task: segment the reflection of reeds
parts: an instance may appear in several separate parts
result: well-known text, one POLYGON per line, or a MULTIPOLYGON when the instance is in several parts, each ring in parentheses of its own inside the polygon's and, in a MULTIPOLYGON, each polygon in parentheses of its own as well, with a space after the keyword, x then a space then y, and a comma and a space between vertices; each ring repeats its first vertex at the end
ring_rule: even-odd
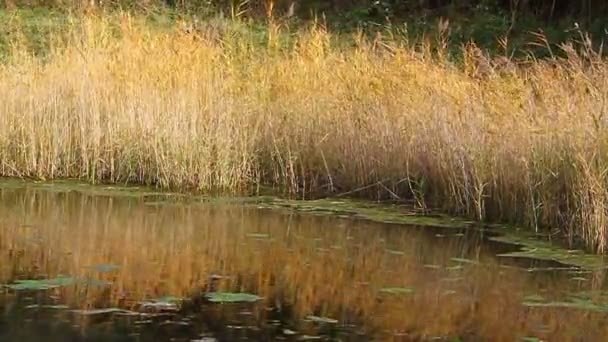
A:
POLYGON ((44 59, 33 57, 20 37, 21 27, 14 28, 11 54, 0 67, 0 175, 36 177, 42 179, 76 177, 93 181, 150 183, 180 189, 241 191, 267 184, 299 194, 358 191, 365 196, 387 195, 414 198, 421 207, 431 206, 475 218, 514 221, 532 228, 559 227, 572 238, 581 238, 592 248, 603 252, 607 245, 608 214, 606 116, 608 65, 589 50, 582 57, 571 47, 564 47, 566 60, 534 61, 525 67, 508 60, 490 61, 476 47, 468 46, 461 66, 453 64, 427 50, 416 51, 381 35, 372 42, 357 37, 351 49, 332 44, 332 34, 319 27, 298 32, 292 45, 282 41, 278 26, 269 29, 268 44, 238 22, 223 24, 219 37, 194 30, 155 30, 126 15, 117 20, 93 17, 76 18, 66 32, 58 33, 44 59))
MULTIPOLYGON (((209 275, 228 276, 217 284, 219 290, 254 292, 264 297, 267 305, 280 305, 291 310, 294 320, 313 314, 333 317, 363 326, 368 331, 391 337, 395 333, 408 333, 412 336, 459 335, 471 332, 493 340, 512 340, 522 331, 532 331, 535 324, 545 324, 553 331, 546 336, 579 336, 580 330, 596 324, 595 316, 581 311, 547 310, 543 311, 527 309, 520 305, 523 295, 537 292, 541 285, 521 271, 498 268, 491 256, 476 246, 453 239, 434 239, 423 231, 319 217, 282 214, 235 206, 146 205, 139 200, 44 192, 3 191, 0 195, 3 204, 0 208, 0 281, 5 282, 21 277, 65 274, 81 276, 91 275, 114 282, 111 287, 90 289, 83 297, 83 287, 62 290, 62 301, 81 307, 117 306, 132 308, 141 300, 168 295, 189 296, 207 288, 209 275), (423 265, 454 265, 449 259, 455 255, 478 258, 486 265, 481 267, 466 265, 460 270, 434 269, 423 265), (121 265, 119 270, 105 274, 96 273, 86 267, 102 263, 121 265), (379 294, 384 287, 412 287, 416 292, 408 295, 379 294), (574 331, 560 323, 564 318, 573 323, 574 331)), ((559 280, 547 283, 562 290, 570 287, 559 280)), ((585 330, 589 333, 605 331, 603 327, 585 330)))

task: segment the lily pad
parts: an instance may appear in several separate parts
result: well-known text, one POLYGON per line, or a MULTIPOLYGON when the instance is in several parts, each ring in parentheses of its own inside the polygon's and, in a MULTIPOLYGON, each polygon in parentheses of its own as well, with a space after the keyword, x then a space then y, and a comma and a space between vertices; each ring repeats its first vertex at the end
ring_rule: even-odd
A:
POLYGON ((263 298, 254 294, 244 293, 219 292, 218 292, 210 292, 205 295, 205 298, 209 301, 215 303, 230 303, 251 302, 255 302, 261 300, 263 298))
POLYGON ((33 279, 21 280, 16 280, 11 284, 5 284, 4 286, 10 289, 19 291, 20 290, 25 291, 23 290, 39 291, 71 286, 78 284, 82 284, 90 286, 104 286, 111 285, 111 282, 90 278, 84 278, 80 279, 72 277, 58 276, 59 277, 48 279, 41 279, 37 280, 33 279))
POLYGON ((12 284, 6 284, 5 286, 13 290, 45 290, 52 289, 60 287, 65 287, 73 285, 77 282, 73 277, 57 277, 52 279, 32 280, 17 280, 12 284))

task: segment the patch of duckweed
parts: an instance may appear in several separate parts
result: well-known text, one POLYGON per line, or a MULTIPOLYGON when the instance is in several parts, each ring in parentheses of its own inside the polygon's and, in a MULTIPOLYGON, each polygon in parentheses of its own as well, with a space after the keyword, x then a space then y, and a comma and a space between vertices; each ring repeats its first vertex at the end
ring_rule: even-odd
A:
POLYGON ((463 228, 469 226, 471 222, 447 216, 439 215, 421 215, 404 205, 388 204, 382 204, 359 200, 349 199, 340 200, 330 199, 306 200, 308 201, 296 200, 291 200, 275 198, 270 199, 266 197, 266 202, 257 204, 259 207, 272 208, 283 208, 320 215, 339 215, 352 218, 363 219, 376 222, 421 226, 431 226, 445 228, 463 228))
POLYGON ((581 251, 574 252, 566 249, 554 244, 547 240, 524 232, 515 232, 505 229, 501 231, 497 230, 500 235, 491 237, 488 240, 499 242, 518 245, 520 246, 519 250, 497 255, 500 257, 521 258, 528 258, 538 260, 554 261, 566 265, 578 267, 584 269, 595 270, 607 267, 603 256, 599 255, 588 254, 581 251))
POLYGON ((608 294, 604 293, 600 293, 599 295, 586 292, 572 293, 564 299, 556 300, 547 300, 543 297, 537 294, 526 296, 523 300, 522 305, 533 308, 563 308, 583 310, 593 312, 600 312, 604 313, 608 312, 608 294))
POLYGON ((151 187, 127 185, 121 186, 99 184, 93 185, 77 180, 30 181, 3 177, 0 181, 0 189, 22 189, 41 190, 51 192, 64 193, 75 192, 95 196, 112 196, 121 197, 144 198, 151 200, 157 200, 161 201, 179 197, 187 197, 187 195, 160 191, 151 187))
POLYGON ((580 309, 588 311, 601 312, 608 312, 608 307, 601 305, 594 304, 593 302, 579 300, 581 301, 566 301, 544 302, 523 302, 524 306, 532 307, 547 308, 565 308, 580 309))
POLYGON ((244 293, 219 292, 210 292, 205 295, 205 297, 209 302, 216 303, 237 303, 252 302, 256 302, 264 298, 254 294, 244 293))

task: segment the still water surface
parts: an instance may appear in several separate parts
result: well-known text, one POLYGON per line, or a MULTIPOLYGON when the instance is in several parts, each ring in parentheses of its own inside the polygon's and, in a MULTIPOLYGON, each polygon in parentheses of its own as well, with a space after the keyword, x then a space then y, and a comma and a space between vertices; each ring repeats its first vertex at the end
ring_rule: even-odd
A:
POLYGON ((0 340, 5 341, 227 341, 250 340, 413 341, 425 340, 453 341, 601 341, 608 335, 608 296, 604 296, 604 273, 561 268, 560 264, 495 257, 497 253, 512 250, 513 246, 486 243, 478 231, 389 225, 227 204, 171 204, 147 203, 142 199, 26 189, 0 190, 0 284, 5 284, 0 299, 0 340), (245 293, 250 295, 230 295, 225 293, 245 293), (217 299, 236 303, 216 303, 217 299))

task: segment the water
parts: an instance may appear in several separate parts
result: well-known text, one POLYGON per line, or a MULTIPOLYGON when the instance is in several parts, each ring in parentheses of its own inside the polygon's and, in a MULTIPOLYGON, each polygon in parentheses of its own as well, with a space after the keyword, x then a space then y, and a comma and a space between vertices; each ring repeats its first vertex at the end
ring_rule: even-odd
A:
POLYGON ((516 247, 485 242, 483 235, 472 230, 405 227, 233 205, 148 203, 141 199, 34 190, 16 189, 0 191, 0 283, 7 284, 0 298, 0 340, 5 341, 213 341, 264 340, 401 341, 424 340, 467 341, 602 340, 608 332, 606 324, 608 296, 604 296, 604 273, 572 269, 560 270, 564 265, 546 262, 500 258, 495 255, 516 247), (258 301, 220 304, 208 300, 225 292, 258 295, 258 301))

